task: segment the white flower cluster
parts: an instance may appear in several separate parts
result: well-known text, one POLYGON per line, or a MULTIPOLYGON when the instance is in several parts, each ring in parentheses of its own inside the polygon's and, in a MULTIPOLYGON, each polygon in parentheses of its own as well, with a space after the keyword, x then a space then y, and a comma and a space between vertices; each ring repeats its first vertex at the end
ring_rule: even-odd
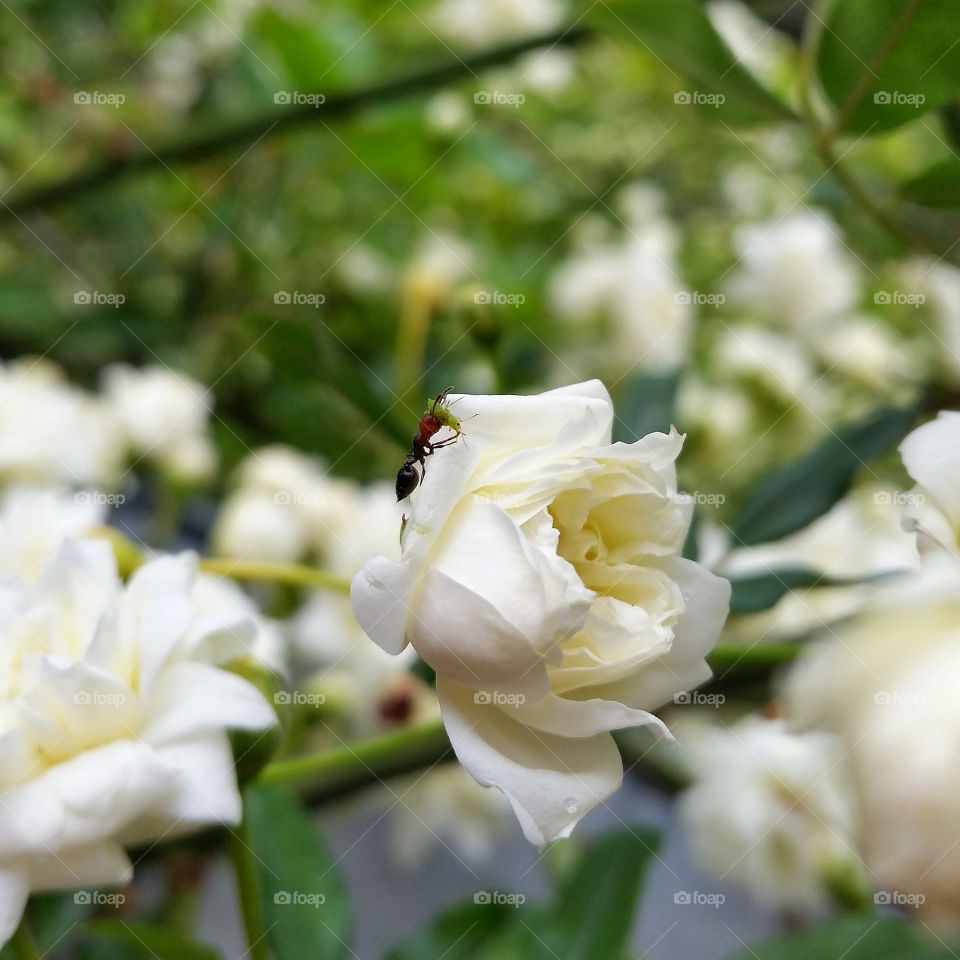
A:
POLYGON ((117 490, 122 484, 125 464, 132 469, 145 462, 181 482, 192 483, 208 479, 215 468, 215 453, 208 435, 209 404, 203 387, 186 377, 162 367, 133 368, 121 365, 106 368, 102 394, 88 393, 70 384, 56 365, 46 360, 25 360, 0 366, 0 485, 19 483, 57 487, 117 490))
POLYGON ((956 693, 960 653, 960 413, 946 412, 912 432, 901 445, 902 462, 918 486, 895 496, 869 486, 808 530, 774 547, 744 552, 745 561, 727 565, 746 572, 801 564, 853 576, 900 569, 900 575, 877 581, 845 608, 816 606, 809 593, 790 607, 804 606, 803 616, 791 618, 795 630, 819 626, 821 635, 782 679, 778 720, 755 717, 722 728, 685 728, 695 782, 681 804, 686 830, 702 863, 719 875, 738 880, 761 898, 786 908, 818 910, 833 897, 864 891, 866 883, 918 911, 928 924, 950 931, 960 928, 960 814, 954 799, 960 787, 960 706, 956 693), (903 526, 898 536, 892 525, 902 516, 903 526))

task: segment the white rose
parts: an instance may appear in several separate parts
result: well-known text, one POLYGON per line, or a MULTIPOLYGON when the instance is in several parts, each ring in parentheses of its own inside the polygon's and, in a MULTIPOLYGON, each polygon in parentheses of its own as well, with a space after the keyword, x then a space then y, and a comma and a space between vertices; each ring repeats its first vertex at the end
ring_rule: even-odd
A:
POLYGON ((298 561, 307 552, 308 542, 305 529, 293 504, 279 501, 276 494, 254 490, 242 489, 224 498, 215 522, 212 537, 214 550, 220 555, 240 560, 290 563, 298 561))
POLYGON ((104 393, 120 423, 136 458, 147 458, 158 463, 174 475, 185 480, 201 480, 210 476, 215 468, 216 461, 214 449, 207 434, 208 422, 212 404, 209 392, 203 385, 183 374, 162 366, 150 366, 138 369, 122 364, 108 366, 103 373, 104 393))
POLYGON ((941 411, 936 419, 920 426, 905 438, 899 448, 905 469, 917 485, 905 498, 904 523, 906 528, 917 532, 918 547, 923 551, 933 547, 940 547, 955 555, 960 539, 960 412, 941 411))
POLYGON ((960 700, 957 696, 957 678, 960 673, 960 588, 956 568, 948 557, 932 558, 922 571, 893 586, 866 612, 834 628, 834 638, 814 645, 786 678, 784 702, 787 718, 800 729, 824 728, 841 736, 844 746, 844 764, 855 781, 863 823, 864 856, 882 888, 914 896, 927 921, 955 931, 960 925, 960 813, 956 801, 960 787, 960 700))
POLYGON ((839 739, 823 733, 793 734, 780 721, 749 717, 728 728, 710 726, 684 727, 677 731, 690 763, 695 784, 682 795, 679 808, 685 834, 700 862, 715 875, 736 881, 762 901, 780 907, 812 913, 829 904, 830 878, 859 869, 855 843, 856 827, 854 795, 843 777, 842 748, 839 739))
POLYGON ((144 565, 124 587, 119 581, 111 547, 104 541, 67 542, 62 546, 34 585, 8 577, 3 583, 0 610, 0 756, 0 944, 13 934, 30 891, 124 883, 132 872, 123 846, 178 835, 210 822, 238 822, 241 810, 227 728, 258 729, 273 724, 273 711, 252 684, 216 666, 220 660, 246 652, 252 626, 241 616, 198 613, 191 597, 194 563, 189 556, 163 558, 144 565))
POLYGON ((609 730, 640 724, 664 725, 648 711, 711 675, 704 658, 716 639, 728 608, 729 584, 679 556, 692 509, 677 496, 674 463, 683 439, 677 434, 652 434, 633 444, 611 444, 612 404, 602 384, 594 381, 533 396, 466 396, 453 399, 458 417, 469 418, 469 437, 431 456, 405 529, 401 562, 374 557, 352 582, 353 610, 366 633, 390 653, 400 653, 409 641, 437 675, 437 690, 447 729, 460 760, 481 784, 497 786, 507 795, 528 839, 537 844, 568 834, 587 811, 610 795, 620 784, 623 764, 609 730))

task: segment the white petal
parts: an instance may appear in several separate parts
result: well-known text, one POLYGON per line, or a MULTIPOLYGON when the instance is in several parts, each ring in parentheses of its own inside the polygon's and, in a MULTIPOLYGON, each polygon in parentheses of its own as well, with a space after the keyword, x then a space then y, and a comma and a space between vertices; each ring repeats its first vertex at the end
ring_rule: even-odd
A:
POLYGON ((905 468, 913 479, 932 494, 955 529, 960 523, 960 412, 942 411, 935 420, 924 424, 912 432, 904 439, 899 448, 905 468))
POLYGON ((196 662, 182 662, 170 666, 163 672, 154 689, 154 695, 146 706, 151 715, 140 736, 143 740, 157 746, 201 731, 231 729, 258 729, 273 726, 277 717, 257 688, 242 677, 222 669, 196 662))
POLYGON ((12 937, 20 923, 29 893, 29 885, 24 871, 15 865, 0 867, 0 949, 12 937))
POLYGON ((622 765, 619 752, 611 736, 603 733, 590 737, 571 739, 535 731, 524 726, 504 711, 490 705, 473 703, 473 691, 439 680, 437 690, 448 735, 460 761, 480 784, 498 787, 508 798, 527 839, 537 845, 568 835, 585 814, 608 797, 619 787, 622 777, 622 765))
POLYGON ((132 879, 133 868, 127 855, 118 843, 108 840, 98 844, 60 851, 55 856, 31 858, 28 863, 29 883, 32 891, 73 889, 82 886, 114 886, 128 883, 132 879))
POLYGON ((369 637, 388 653, 399 654, 407 645, 406 631, 408 604, 413 585, 413 577, 408 565, 391 561, 379 555, 369 560, 353 579, 350 594, 352 608, 357 621, 369 637))

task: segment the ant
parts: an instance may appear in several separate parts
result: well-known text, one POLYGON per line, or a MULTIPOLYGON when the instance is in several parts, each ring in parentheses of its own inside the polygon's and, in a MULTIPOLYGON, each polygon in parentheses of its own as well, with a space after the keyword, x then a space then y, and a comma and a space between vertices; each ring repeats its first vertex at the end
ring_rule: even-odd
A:
POLYGON ((419 464, 425 473, 425 459, 437 450, 456 442, 462 434, 461 422, 450 410, 446 403, 447 398, 453 386, 442 391, 430 404, 419 420, 418 433, 413 437, 411 450, 397 475, 395 488, 398 502, 411 495, 421 482, 421 475, 414 464, 419 464), (454 431, 454 435, 437 443, 432 442, 432 438, 444 427, 449 427, 454 431))

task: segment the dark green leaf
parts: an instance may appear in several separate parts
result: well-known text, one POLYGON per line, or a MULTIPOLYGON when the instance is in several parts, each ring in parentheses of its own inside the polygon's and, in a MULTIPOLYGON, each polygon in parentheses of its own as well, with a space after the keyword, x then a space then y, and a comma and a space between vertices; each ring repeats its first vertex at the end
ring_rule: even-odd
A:
POLYGON ((599 27, 617 34, 652 52, 676 81, 675 101, 682 110, 701 98, 705 114, 730 125, 745 125, 792 119, 793 115, 789 108, 764 88, 742 66, 714 29, 701 4, 691 0, 624 0, 617 2, 596 4, 592 9, 594 20, 599 27))
POLYGON ((109 953, 97 951, 96 956, 155 958, 155 960, 220 960, 220 953, 212 947, 185 938, 180 935, 149 924, 116 920, 106 920, 91 922, 84 927, 84 937, 92 941, 107 941, 109 953))
POLYGON ((859 579, 841 579, 828 577, 823 573, 812 569, 799 567, 773 570, 731 578, 732 592, 730 606, 731 613, 742 614, 756 613, 771 608, 787 593, 793 590, 815 587, 843 586, 863 582, 859 579))
POLYGON ((676 397, 680 381, 679 370, 665 373, 642 373, 628 379, 616 403, 617 414, 614 424, 614 440, 631 442, 651 432, 667 432, 674 420, 676 397))
POLYGON ((900 194, 904 200, 920 205, 935 207, 951 207, 960 206, 960 158, 953 156, 928 168, 912 179, 901 185, 900 194))
POLYGON ((837 125, 852 132, 876 132, 896 127, 954 99, 960 89, 960 60, 955 53, 959 36, 956 4, 950 0, 840 0, 830 5, 818 52, 818 73, 826 95, 837 108, 837 125))
POLYGON ((333 860, 321 835, 293 795, 280 785, 258 785, 244 791, 248 837, 258 869, 264 916, 270 943, 278 960, 297 960, 307 956, 313 960, 325 960, 348 956, 349 922, 347 897, 333 860))
POLYGON ((735 960, 809 960, 813 958, 842 958, 846 960, 946 960, 957 955, 951 949, 914 925, 898 920, 867 913, 841 917, 804 931, 765 941, 736 954, 735 960))
POLYGON ((653 831, 629 827, 603 835, 593 844, 561 887, 557 903, 552 913, 556 929, 562 934, 556 945, 562 947, 565 960, 602 960, 621 957, 626 949, 642 880, 651 859, 658 847, 658 835, 653 831))
POLYGON ((861 421, 829 435, 807 454, 766 477, 749 496, 732 526, 735 543, 748 545, 775 540, 801 529, 826 512, 846 494, 857 471, 865 462, 892 449, 912 427, 916 414, 912 408, 883 408, 861 421))
POLYGON ((508 903, 467 902, 455 906, 444 912, 427 927, 388 954, 390 960, 419 960, 431 957, 442 957, 446 960, 473 960, 477 958, 500 956, 505 937, 517 922, 517 907, 508 903))

